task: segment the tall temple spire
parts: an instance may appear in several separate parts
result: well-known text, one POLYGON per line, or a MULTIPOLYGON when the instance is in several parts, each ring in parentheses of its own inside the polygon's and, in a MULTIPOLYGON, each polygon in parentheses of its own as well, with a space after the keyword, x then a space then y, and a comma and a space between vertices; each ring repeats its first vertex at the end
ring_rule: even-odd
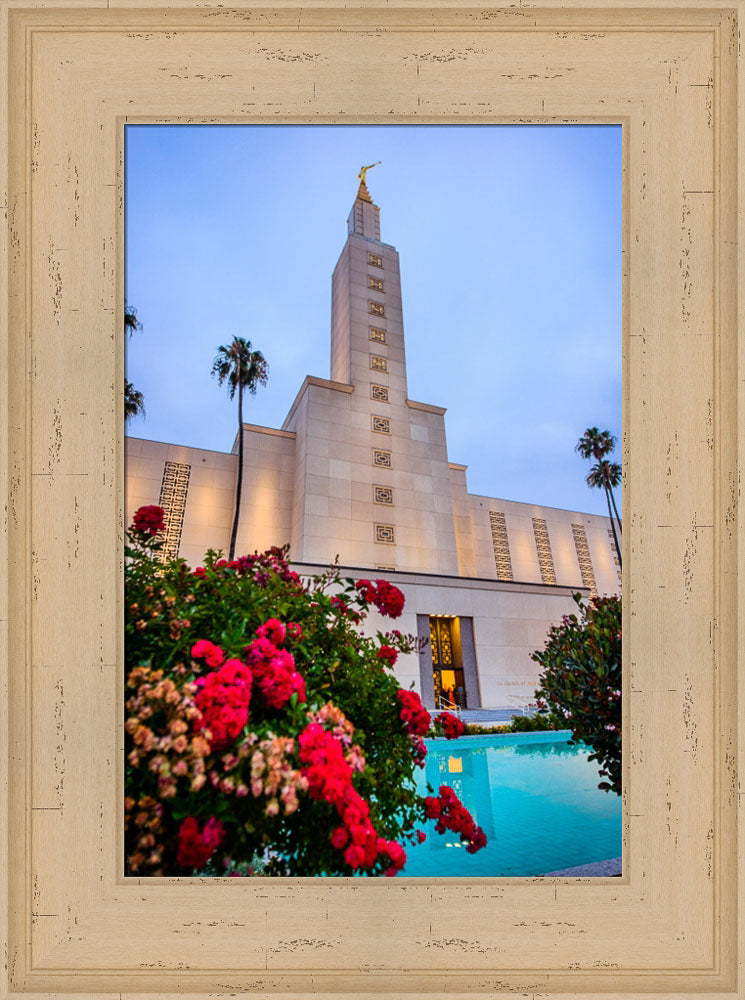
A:
POLYGON ((373 408, 371 416, 382 417, 385 412, 385 404, 403 405, 407 397, 403 322, 399 260, 395 247, 382 242, 380 236, 380 209, 372 200, 366 184, 366 172, 378 164, 361 167, 358 191, 347 221, 348 235, 332 277, 331 330, 331 377, 334 381, 354 385, 373 408))

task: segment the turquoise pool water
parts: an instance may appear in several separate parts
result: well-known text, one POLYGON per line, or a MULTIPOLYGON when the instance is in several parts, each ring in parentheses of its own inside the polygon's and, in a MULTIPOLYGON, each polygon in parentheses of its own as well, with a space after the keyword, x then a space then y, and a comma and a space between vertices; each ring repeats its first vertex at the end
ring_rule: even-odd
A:
POLYGON ((427 782, 437 791, 443 783, 451 786, 487 834, 487 847, 470 856, 453 833, 437 834, 431 821, 426 824, 427 839, 422 845, 408 846, 404 876, 528 876, 621 856, 621 802, 619 796, 598 790, 598 764, 587 761, 587 747, 568 745, 569 732, 552 732, 470 737, 450 741, 429 739, 426 769, 417 771, 420 791, 425 795, 427 782))

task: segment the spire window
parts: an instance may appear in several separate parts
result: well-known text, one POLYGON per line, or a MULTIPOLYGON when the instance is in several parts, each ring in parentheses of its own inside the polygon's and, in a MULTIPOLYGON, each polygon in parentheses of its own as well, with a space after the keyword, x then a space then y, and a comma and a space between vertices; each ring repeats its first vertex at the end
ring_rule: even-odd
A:
POLYGON ((375 524, 375 539, 376 543, 391 544, 395 544, 395 529, 393 525, 375 524))
POLYGON ((386 417, 376 415, 372 415, 371 420, 372 431, 379 433, 390 434, 390 419, 386 417))

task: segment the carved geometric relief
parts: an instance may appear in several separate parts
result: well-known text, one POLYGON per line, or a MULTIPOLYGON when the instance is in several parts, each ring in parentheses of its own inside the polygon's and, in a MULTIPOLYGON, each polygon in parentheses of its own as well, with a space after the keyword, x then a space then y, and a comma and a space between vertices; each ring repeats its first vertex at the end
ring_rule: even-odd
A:
POLYGON ((383 285, 383 280, 376 278, 372 276, 368 276, 368 287, 382 292, 384 290, 383 285))
POLYGON ((498 580, 513 580, 513 575, 505 516, 503 512, 489 511, 491 530, 498 580))
POLYGON ((556 579, 551 547, 546 521, 540 518, 532 518, 537 552, 538 556, 542 582, 548 584, 556 584, 556 579))
POLYGON ((375 539, 376 543, 395 544, 395 529, 393 525, 375 524, 375 539))
POLYGON ((389 468, 391 467, 391 452, 375 449, 373 452, 373 464, 380 467, 389 468))
POLYGON ((387 359, 383 357, 375 355, 370 355, 370 368, 376 371, 387 372, 387 359))
POLYGON ((374 502, 381 504, 393 505, 393 489, 390 487, 374 486, 374 502))
POLYGON ((370 300, 369 301, 369 312, 374 315, 382 317, 385 316, 384 308, 384 304, 370 300))
POLYGON ((371 398, 380 401, 389 402, 388 387, 372 384, 371 387, 371 398))
MULTIPOLYGON (((607 530, 607 532, 609 539, 611 551, 614 563, 618 568, 621 564, 619 559, 612 528, 607 530)), ((618 577, 620 580, 621 574, 619 571, 618 577)), ((621 540, 619 537, 619 546, 621 540)))
POLYGON ((373 415, 371 418, 372 426, 372 430, 379 433, 390 434, 390 418, 373 415))
POLYGON ((383 266, 383 261, 382 256, 369 252, 368 255, 368 263, 374 266, 382 268, 383 266))
POLYGON ((166 528, 164 542, 158 557, 161 562, 165 562, 178 556, 191 468, 189 464, 166 461, 164 468, 160 491, 159 504, 163 509, 166 528))
POLYGON ((581 574, 582 581, 584 586, 589 588, 591 596, 597 595, 596 583, 585 529, 583 525, 576 524, 572 524, 572 528, 577 556, 581 574))
POLYGON ((386 342, 386 331, 377 327, 369 326, 369 340, 385 344, 386 342))

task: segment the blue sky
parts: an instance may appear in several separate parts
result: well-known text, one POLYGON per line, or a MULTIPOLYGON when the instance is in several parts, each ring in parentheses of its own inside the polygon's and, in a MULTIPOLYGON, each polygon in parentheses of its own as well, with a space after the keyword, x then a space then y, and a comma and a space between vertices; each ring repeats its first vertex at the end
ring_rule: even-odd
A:
POLYGON ((621 127, 610 126, 417 126, 128 126, 126 132, 126 297, 144 326, 127 344, 127 375, 144 394, 147 416, 128 421, 129 435, 229 451, 236 431, 237 408, 209 374, 216 347, 239 335, 250 339, 269 361, 270 384, 246 400, 246 421, 279 428, 305 375, 329 376, 330 276, 346 237, 346 219, 356 194, 360 164, 384 161, 368 174, 368 186, 381 211, 381 237, 400 252, 409 397, 445 407, 450 461, 467 464, 470 493, 607 514, 602 492, 589 490, 583 480, 589 465, 572 451, 579 436, 591 424, 621 435, 621 127))

